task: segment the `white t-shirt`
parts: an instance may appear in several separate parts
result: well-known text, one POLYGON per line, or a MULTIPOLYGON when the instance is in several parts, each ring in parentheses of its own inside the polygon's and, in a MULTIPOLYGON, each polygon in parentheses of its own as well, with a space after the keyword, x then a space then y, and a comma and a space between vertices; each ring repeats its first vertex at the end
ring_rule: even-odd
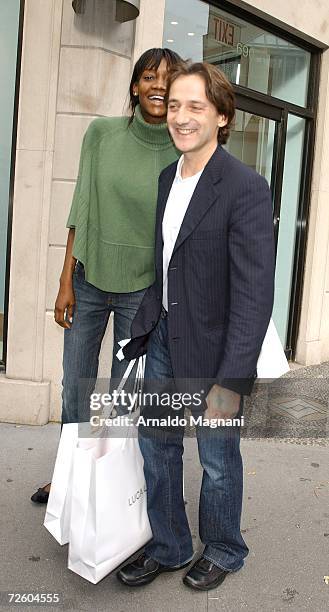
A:
POLYGON ((196 174, 190 177, 182 178, 181 174, 181 170, 184 159, 183 154, 178 161, 176 173, 167 201, 162 223, 163 247, 163 306, 168 311, 168 269, 173 250, 187 209, 199 179, 203 171, 203 169, 196 174))

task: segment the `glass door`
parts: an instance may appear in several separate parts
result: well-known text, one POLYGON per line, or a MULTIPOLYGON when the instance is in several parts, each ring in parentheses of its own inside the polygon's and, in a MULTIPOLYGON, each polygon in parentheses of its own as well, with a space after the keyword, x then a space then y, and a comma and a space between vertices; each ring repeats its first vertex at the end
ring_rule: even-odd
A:
POLYGON ((247 165, 266 178, 269 184, 272 185, 272 174, 274 170, 273 162, 274 158, 274 147, 276 127, 276 123, 274 120, 241 110, 237 110, 234 125, 231 130, 230 138, 226 148, 231 153, 247 165))
POLYGON ((266 178, 272 191, 273 203, 273 214, 276 240, 277 242, 278 223, 280 215, 280 204, 282 183, 279 179, 283 168, 286 127, 282 111, 279 107, 266 104, 246 95, 236 94, 236 117, 230 133, 230 137, 226 147, 228 151, 266 178))
POLYGON ((281 193, 282 183, 276 179, 280 173, 280 153, 282 138, 285 132, 285 127, 282 114, 280 109, 262 105, 250 99, 238 95, 236 116, 226 148, 232 154, 265 178, 271 188, 273 201, 273 217, 277 254, 275 288, 275 299, 273 311, 273 318, 284 348, 286 344, 286 337, 289 318, 290 289, 289 284, 292 275, 293 265, 293 251, 290 238, 286 241, 282 233, 279 234, 279 224, 281 208, 281 193), (289 258, 289 266, 286 265, 289 258), (281 265, 284 260, 285 264, 281 265))
POLYGON ((305 119, 288 113, 280 108, 263 105, 257 101, 240 95, 237 99, 237 108, 235 121, 226 147, 228 151, 266 178, 271 188, 273 200, 273 215, 276 249, 275 294, 273 312, 273 318, 283 346, 288 348, 288 333, 291 305, 294 295, 294 286, 293 286, 298 219, 298 215, 305 129, 305 119))

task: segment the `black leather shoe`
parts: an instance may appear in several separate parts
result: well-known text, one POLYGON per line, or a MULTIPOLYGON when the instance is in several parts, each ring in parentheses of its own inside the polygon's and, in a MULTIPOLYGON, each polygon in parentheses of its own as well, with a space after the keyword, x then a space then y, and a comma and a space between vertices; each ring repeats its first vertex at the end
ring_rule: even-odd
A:
MULTIPOLYGON (((45 504, 48 502, 49 494, 49 492, 45 490, 45 487, 41 487, 31 496, 31 500, 36 503, 45 504)), ((47 485, 46 485, 44 486, 49 486, 47 485)))
POLYGON ((188 566, 190 561, 180 566, 166 566, 149 557, 143 552, 136 560, 122 567, 116 574, 118 579, 124 584, 130 586, 142 586, 150 583, 159 575, 164 572, 170 572, 177 571, 188 566))
POLYGON ((183 583, 188 587, 204 591, 216 588, 222 583, 229 572, 220 568, 210 561, 202 557, 191 567, 183 579, 183 583))

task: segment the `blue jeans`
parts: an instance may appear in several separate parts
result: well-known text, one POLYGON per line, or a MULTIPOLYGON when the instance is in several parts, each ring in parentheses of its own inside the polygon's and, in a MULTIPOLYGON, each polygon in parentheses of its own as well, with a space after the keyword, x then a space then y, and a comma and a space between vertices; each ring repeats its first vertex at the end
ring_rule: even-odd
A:
MULTIPOLYGON (((114 335, 113 356, 111 372, 111 379, 116 383, 122 378, 129 362, 125 359, 120 361, 115 357, 119 349, 118 341, 130 337, 130 327, 146 289, 130 293, 118 293, 104 292, 85 280, 84 266, 78 261, 73 276, 73 287, 76 301, 71 328, 65 329, 64 336, 62 410, 62 424, 89 420, 90 395, 94 389, 98 371, 100 349, 111 312, 114 312, 114 335)), ((134 377, 136 364, 131 374, 131 381, 134 377)))
MULTIPOLYGON (((214 430, 203 426, 196 427, 199 456, 203 471, 203 475, 199 506, 199 526, 200 538, 204 546, 204 557, 218 566, 228 571, 237 571, 242 567, 249 550, 241 534, 240 525, 243 489, 243 468, 240 450, 240 427, 220 427, 214 430)), ((193 557, 193 551, 191 534, 185 510, 183 495, 183 431, 172 432, 156 430, 152 431, 139 427, 139 442, 144 461, 144 470, 147 488, 148 513, 153 534, 153 538, 146 547, 146 553, 160 563, 170 566, 182 565, 193 557)), ((145 371, 145 386, 148 381, 173 377, 168 345, 167 319, 162 315, 149 340, 145 371)), ((243 406, 241 401, 238 416, 241 416, 243 406)))

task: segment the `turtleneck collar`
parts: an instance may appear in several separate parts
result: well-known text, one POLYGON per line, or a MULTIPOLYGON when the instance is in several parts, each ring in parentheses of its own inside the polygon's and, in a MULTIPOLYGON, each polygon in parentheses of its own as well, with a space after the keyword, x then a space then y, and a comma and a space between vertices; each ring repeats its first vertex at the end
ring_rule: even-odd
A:
POLYGON ((130 125, 129 128, 133 133, 136 138, 144 143, 156 148, 168 145, 173 145, 167 128, 167 123, 153 124, 146 122, 143 118, 139 103, 135 109, 135 114, 133 120, 130 125))

